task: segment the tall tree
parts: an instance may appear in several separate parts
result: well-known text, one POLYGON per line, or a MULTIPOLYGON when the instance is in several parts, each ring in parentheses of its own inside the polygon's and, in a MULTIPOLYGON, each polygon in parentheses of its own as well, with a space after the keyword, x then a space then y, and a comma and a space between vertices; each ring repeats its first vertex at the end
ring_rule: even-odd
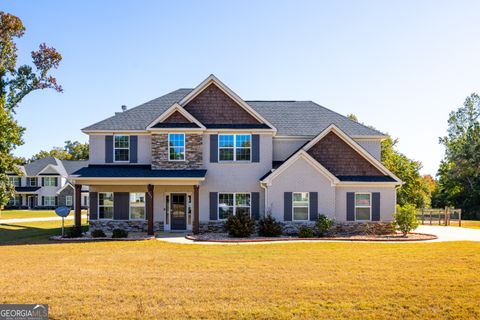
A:
POLYGON ((15 40, 24 36, 25 28, 21 20, 16 16, 0 11, 0 129, 0 173, 0 208, 7 203, 14 193, 14 188, 9 181, 7 172, 19 172, 16 166, 17 162, 11 151, 23 143, 22 137, 24 130, 14 118, 15 110, 25 96, 35 90, 51 88, 59 92, 62 91, 55 78, 48 73, 58 67, 62 57, 54 48, 47 47, 44 43, 40 45, 39 50, 31 52, 34 68, 28 65, 17 66, 17 49, 15 40))
POLYGON ((438 190, 435 195, 435 201, 443 205, 450 205, 461 208, 465 213, 465 217, 476 218, 480 218, 480 96, 473 92, 465 101, 462 107, 450 113, 448 124, 447 135, 439 139, 440 143, 444 145, 445 149, 445 156, 441 163, 438 173, 438 190))
POLYGON ((29 161, 30 162, 43 158, 51 156, 57 158, 61 160, 88 160, 89 152, 89 147, 88 143, 81 143, 77 141, 73 142, 69 140, 65 142, 65 147, 53 147, 50 151, 46 151, 42 150, 30 158, 29 161))

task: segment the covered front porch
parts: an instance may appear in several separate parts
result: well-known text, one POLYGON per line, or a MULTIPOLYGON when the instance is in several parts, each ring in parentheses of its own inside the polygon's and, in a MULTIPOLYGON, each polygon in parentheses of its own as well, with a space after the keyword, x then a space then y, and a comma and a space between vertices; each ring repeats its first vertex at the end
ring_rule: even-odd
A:
POLYGON ((81 193, 82 185, 89 187, 90 193, 89 216, 90 230, 99 229, 109 232, 116 228, 124 229, 130 232, 145 232, 151 236, 156 232, 171 231, 199 233, 199 207, 201 183, 205 180, 206 170, 149 170, 145 172, 115 172, 107 168, 107 174, 103 171, 103 178, 98 172, 86 171, 80 172, 70 178, 74 181, 75 199, 74 203, 75 219, 75 225, 80 226, 81 222, 81 206, 77 205, 81 202, 81 193), (131 177, 135 173, 139 176, 131 177), (128 176, 118 176, 119 174, 128 176))

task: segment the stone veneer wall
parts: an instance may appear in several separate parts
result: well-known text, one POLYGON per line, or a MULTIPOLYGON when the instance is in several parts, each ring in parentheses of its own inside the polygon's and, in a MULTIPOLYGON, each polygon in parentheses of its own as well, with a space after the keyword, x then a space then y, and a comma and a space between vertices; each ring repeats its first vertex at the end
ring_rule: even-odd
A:
MULTIPOLYGON (((88 232, 98 229, 100 229, 106 233, 110 233, 117 228, 125 230, 129 232, 147 232, 147 220, 141 221, 114 220, 89 220, 89 228, 88 232)), ((164 222, 154 222, 154 232, 164 232, 164 222)))
POLYGON ((186 157, 185 161, 168 161, 168 133, 164 134, 153 134, 151 139, 152 147, 152 169, 198 169, 202 167, 202 152, 203 136, 199 133, 185 133, 185 149, 186 157))
POLYGON ((67 195, 72 196, 72 205, 68 207, 72 207, 73 209, 74 195, 74 188, 70 187, 66 187, 58 196, 58 206, 66 206, 66 197, 67 195))
MULTIPOLYGON (((343 223, 336 223, 326 235, 346 235, 369 234, 390 234, 395 232, 395 227, 393 223, 389 222, 369 222, 365 223, 355 222, 347 222, 343 223)), ((290 236, 298 235, 299 229, 303 226, 313 228, 316 222, 280 222, 283 230, 283 234, 290 236)), ((224 232, 224 222, 217 222, 208 222, 200 223, 200 233, 224 232)))

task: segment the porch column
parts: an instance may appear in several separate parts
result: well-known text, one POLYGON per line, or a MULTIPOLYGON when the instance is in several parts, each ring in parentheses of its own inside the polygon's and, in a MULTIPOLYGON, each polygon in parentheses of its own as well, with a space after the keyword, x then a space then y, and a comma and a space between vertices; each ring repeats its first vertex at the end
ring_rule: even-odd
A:
POLYGON ((194 234, 198 234, 199 232, 199 185, 194 185, 194 195, 193 199, 194 203, 193 204, 193 223, 192 230, 194 234))
POLYGON ((82 185, 79 184, 75 184, 74 189, 75 194, 74 207, 74 218, 75 226, 77 227, 81 227, 81 191, 82 185))
POLYGON ((147 219, 147 234, 150 235, 154 235, 154 223, 153 204, 154 190, 154 186, 150 184, 147 186, 146 203, 146 211, 147 219))

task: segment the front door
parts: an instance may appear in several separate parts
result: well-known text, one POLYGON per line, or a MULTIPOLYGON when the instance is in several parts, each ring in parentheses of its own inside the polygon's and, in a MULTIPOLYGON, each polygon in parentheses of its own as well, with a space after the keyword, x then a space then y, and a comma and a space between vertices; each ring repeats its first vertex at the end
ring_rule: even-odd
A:
POLYGON ((35 197, 33 196, 29 196, 28 199, 28 205, 29 209, 33 209, 35 207, 34 202, 35 197))
POLYGON ((171 230, 186 230, 186 194, 171 194, 171 230))

